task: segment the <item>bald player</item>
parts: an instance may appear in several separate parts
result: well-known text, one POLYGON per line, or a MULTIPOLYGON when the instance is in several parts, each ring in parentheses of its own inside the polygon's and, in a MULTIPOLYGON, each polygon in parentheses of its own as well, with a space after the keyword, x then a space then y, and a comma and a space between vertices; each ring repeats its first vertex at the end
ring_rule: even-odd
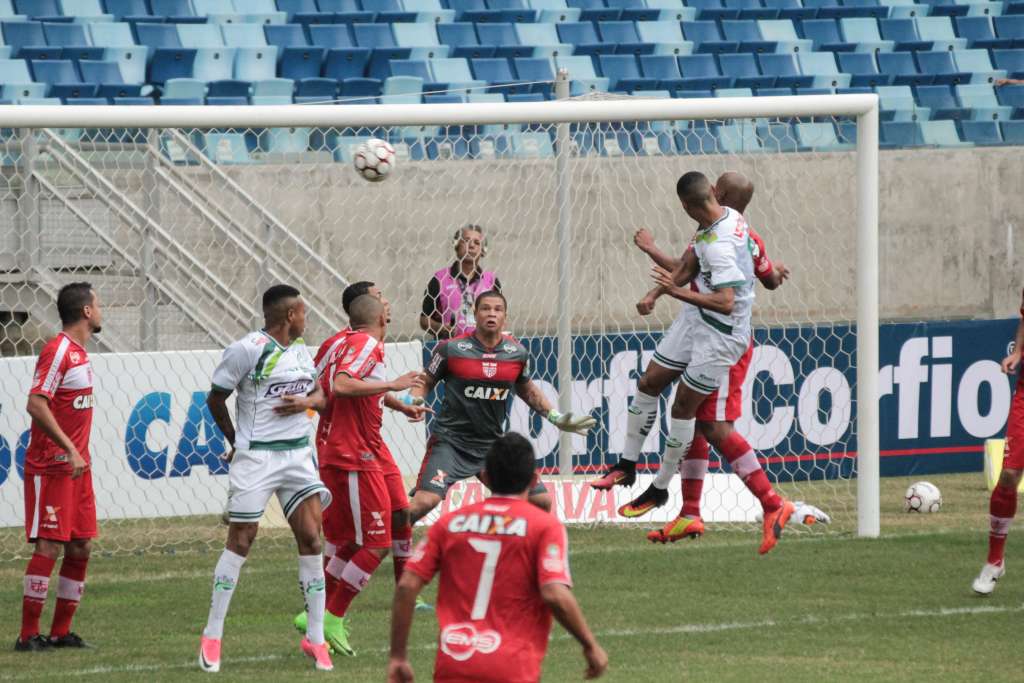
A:
MULTIPOLYGON (((700 502, 704 478, 708 469, 709 439, 723 455, 727 450, 739 459, 750 450, 745 441, 737 442, 729 436, 734 433, 733 423, 741 414, 743 385, 752 353, 752 342, 723 379, 720 387, 706 398, 697 410, 698 430, 688 451, 679 468, 682 478, 683 507, 678 517, 647 536, 653 542, 664 542, 703 535, 704 527, 700 515, 700 502)), ((675 322, 659 344, 658 351, 638 384, 638 392, 628 416, 626 444, 622 459, 603 477, 592 483, 595 488, 607 489, 617 485, 631 485, 635 480, 635 469, 641 447, 657 417, 657 396, 682 374, 683 367, 673 361, 671 348, 677 345, 687 327, 702 324, 698 307, 685 303, 675 322)), ((634 237, 637 246, 655 261, 657 277, 666 279, 672 271, 679 269, 682 274, 674 281, 689 284, 691 291, 698 291, 693 280, 699 268, 693 241, 681 258, 675 259, 660 251, 648 231, 640 229, 634 237)), ((750 202, 754 191, 753 183, 739 172, 725 172, 716 182, 712 192, 721 206, 742 213, 750 202)), ((762 238, 748 227, 755 275, 767 289, 776 289, 788 277, 789 271, 782 263, 774 264, 768 259, 762 238)), ((648 489, 643 496, 618 510, 623 516, 637 517, 667 502, 668 492, 648 489)), ((659 296, 672 292, 670 287, 659 284, 636 305, 642 315, 650 314, 659 296)), ((764 475, 754 458, 756 471, 750 466, 742 473, 759 481, 764 475)))

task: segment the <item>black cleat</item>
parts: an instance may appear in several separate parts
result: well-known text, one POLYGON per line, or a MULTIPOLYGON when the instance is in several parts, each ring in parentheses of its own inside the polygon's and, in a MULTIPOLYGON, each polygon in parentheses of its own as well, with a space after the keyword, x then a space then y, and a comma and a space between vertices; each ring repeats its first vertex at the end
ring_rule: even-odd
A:
POLYGON ((51 649, 50 641, 42 636, 37 634, 23 641, 20 637, 15 641, 14 650, 18 652, 43 652, 51 649))
POLYGON ((669 500, 668 490, 658 489, 652 483, 639 497, 619 508, 618 512, 621 516, 629 518, 639 517, 654 509, 663 505, 669 500))
POLYGON ((634 484, 636 480, 636 463, 628 460, 620 459, 617 463, 607 470, 607 472, 600 478, 590 482, 591 487, 598 490, 609 490, 616 486, 630 486, 634 484))
POLYGON ((93 646, 85 641, 80 636, 70 631, 69 633, 59 637, 50 637, 49 641, 49 646, 53 648, 68 648, 93 649, 93 646))

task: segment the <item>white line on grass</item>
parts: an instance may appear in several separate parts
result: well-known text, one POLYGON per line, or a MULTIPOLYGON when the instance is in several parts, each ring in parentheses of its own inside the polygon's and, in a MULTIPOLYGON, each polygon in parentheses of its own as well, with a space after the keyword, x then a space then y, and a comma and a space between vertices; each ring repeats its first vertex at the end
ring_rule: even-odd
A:
MULTIPOLYGON (((809 615, 795 619, 781 620, 770 619, 746 622, 697 623, 642 629, 615 629, 598 632, 597 637, 606 639, 644 637, 663 635, 695 634, 758 629, 774 627, 793 627, 888 619, 936 618, 975 615, 1015 613, 1024 612, 1024 605, 1010 606, 983 605, 971 607, 950 607, 927 610, 912 610, 890 613, 852 613, 827 617, 809 615)), ((193 661, 170 664, 141 664, 121 666, 105 666, 82 669, 66 669, 61 673, 65 676, 88 676, 127 673, 143 673, 186 669, 197 667, 197 662, 193 661)), ((233 664, 256 663, 283 660, 292 656, 283 654, 246 657, 224 657, 224 664, 229 667, 233 664)), ((3 676, 3 680, 26 680, 42 677, 50 674, 3 676)), ((431 643, 410 647, 414 650, 435 650, 435 645, 431 643)), ((387 654, 388 648, 371 648, 363 651, 378 654, 387 654)), ((562 640, 570 638, 569 634, 559 633, 554 639, 562 640)))

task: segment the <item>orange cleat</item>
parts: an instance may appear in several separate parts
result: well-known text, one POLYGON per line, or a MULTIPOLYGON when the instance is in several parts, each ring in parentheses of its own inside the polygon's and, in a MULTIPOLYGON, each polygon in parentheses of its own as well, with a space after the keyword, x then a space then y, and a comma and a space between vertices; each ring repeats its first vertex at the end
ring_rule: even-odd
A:
POLYGON ((609 490, 616 486, 631 486, 636 480, 635 464, 629 461, 621 460, 614 465, 601 477, 590 482, 591 487, 598 490, 609 490))
POLYGON ((696 539, 704 534, 705 530, 701 517, 691 518, 685 517, 681 515, 667 523, 663 528, 651 531, 647 535, 647 539, 653 543, 660 543, 675 542, 683 538, 696 539))
POLYGON ((765 513, 763 523, 763 538, 758 552, 763 555, 770 551, 777 543, 783 532, 785 526, 792 516, 795 509, 794 504, 787 500, 783 499, 783 503, 777 510, 765 513))
POLYGON ((618 509, 618 515, 628 518, 634 518, 642 516, 650 511, 667 503, 669 496, 668 491, 660 489, 651 484, 641 495, 618 509))

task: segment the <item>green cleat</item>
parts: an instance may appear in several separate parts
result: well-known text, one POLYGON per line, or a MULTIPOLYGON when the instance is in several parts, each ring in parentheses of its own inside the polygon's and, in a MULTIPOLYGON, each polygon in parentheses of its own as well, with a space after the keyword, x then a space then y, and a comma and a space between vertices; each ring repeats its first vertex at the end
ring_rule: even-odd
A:
POLYGON ((425 601, 421 596, 417 596, 415 606, 415 611, 433 611, 433 606, 425 601))
POLYGON ((303 611, 294 617, 293 624, 296 630, 303 634, 305 634, 307 630, 307 612, 303 611))
POLYGON ((355 652, 348 642, 349 633, 346 621, 344 617, 338 617, 326 611, 324 622, 324 634, 326 642, 330 646, 332 653, 344 656, 356 656, 355 652))

